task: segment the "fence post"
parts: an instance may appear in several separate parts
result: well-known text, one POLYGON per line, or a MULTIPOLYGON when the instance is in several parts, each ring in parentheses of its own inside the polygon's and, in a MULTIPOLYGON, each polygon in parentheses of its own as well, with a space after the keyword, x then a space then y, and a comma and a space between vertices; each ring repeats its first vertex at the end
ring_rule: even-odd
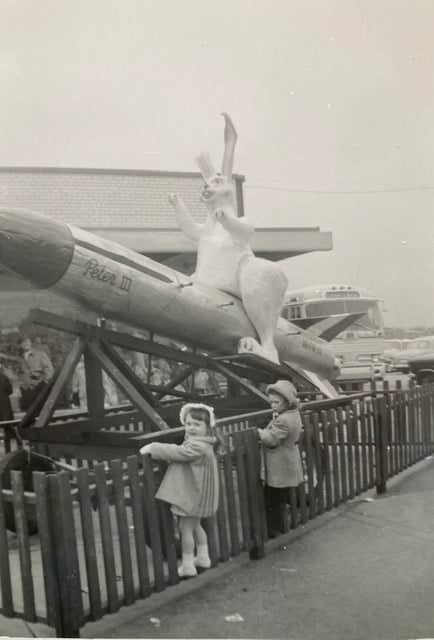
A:
POLYGON ((387 489, 386 485, 387 477, 387 438, 386 434, 388 426, 387 421, 388 417, 386 413, 386 399, 384 395, 373 399, 374 407, 375 440, 376 462, 376 491, 378 496, 385 493, 387 489))
POLYGON ((80 637, 80 628, 83 623, 83 611, 80 578, 76 544, 73 510, 69 481, 69 475, 66 471, 48 476, 49 497, 48 506, 48 516, 50 532, 50 537, 53 542, 53 570, 58 588, 58 601, 59 605, 58 620, 56 626, 56 636, 69 638, 80 637))
POLYGON ((261 559, 265 556, 264 537, 264 526, 265 514, 262 485, 260 477, 260 455, 257 431, 248 429, 245 433, 245 443, 247 455, 247 468, 248 492, 251 509, 251 519, 253 539, 253 546, 250 550, 250 559, 255 560, 261 559))
POLYGON ((428 382, 426 390, 426 410, 424 434, 424 456, 428 456, 432 451, 431 441, 431 437, 433 414, 433 386, 432 382, 428 382))
POLYGON ((427 436, 427 445, 428 447, 427 454, 432 456, 434 443, 433 440, 434 418, 434 385, 432 382, 429 387, 430 412, 429 421, 429 428, 427 436))

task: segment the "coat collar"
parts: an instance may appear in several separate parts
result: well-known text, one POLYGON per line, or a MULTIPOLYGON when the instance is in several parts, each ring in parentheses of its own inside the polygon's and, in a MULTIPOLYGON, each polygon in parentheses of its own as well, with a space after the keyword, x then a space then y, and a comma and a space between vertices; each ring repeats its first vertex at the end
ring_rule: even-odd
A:
POLYGON ((192 436, 187 436, 186 435, 185 440, 196 441, 198 441, 206 443, 213 445, 217 440, 218 439, 214 436, 204 436, 202 437, 198 436, 190 437, 192 436))

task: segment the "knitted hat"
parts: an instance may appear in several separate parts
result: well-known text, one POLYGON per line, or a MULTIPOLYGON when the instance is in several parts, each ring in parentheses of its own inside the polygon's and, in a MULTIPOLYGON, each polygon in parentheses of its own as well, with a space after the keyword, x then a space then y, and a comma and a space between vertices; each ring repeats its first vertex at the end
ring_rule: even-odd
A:
POLYGON ((267 394, 271 392, 276 393, 282 397, 287 400, 290 405, 298 405, 299 403, 297 396, 297 392, 294 386, 290 381, 286 380, 279 380, 275 383, 267 386, 266 391, 267 394))
POLYGON ((209 416, 210 428, 214 428, 216 424, 216 421, 213 408, 205 404, 201 403, 187 403, 181 408, 180 413, 180 421, 183 426, 185 425, 185 421, 188 414, 193 409, 204 410, 202 411, 208 412, 209 416))

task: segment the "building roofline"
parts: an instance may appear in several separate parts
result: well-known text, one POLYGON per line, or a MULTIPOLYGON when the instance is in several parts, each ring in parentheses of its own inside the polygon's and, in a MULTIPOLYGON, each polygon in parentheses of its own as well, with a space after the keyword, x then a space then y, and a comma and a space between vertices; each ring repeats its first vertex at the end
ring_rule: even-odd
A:
MULTIPOLYGON (((93 168, 67 167, 52 167, 10 166, 0 167, 0 172, 8 173, 23 173, 27 172, 42 173, 59 173, 88 174, 111 175, 135 175, 144 176, 167 177, 188 177, 192 178, 203 177, 200 172, 167 171, 136 169, 115 169, 93 168)), ((241 182, 245 182, 245 175, 234 173, 232 176, 234 180, 241 182)))
MULTIPOLYGON (((140 226, 134 227, 136 226, 104 226, 106 225, 91 226, 83 224, 73 226, 79 226, 85 230, 90 229, 94 232, 97 229, 102 232, 107 231, 114 232, 118 231, 123 232, 127 231, 130 232, 138 231, 143 232, 179 232, 181 231, 179 226, 166 226, 162 227, 154 226, 145 226, 147 227, 140 226)), ((320 226, 298 227, 282 227, 284 226, 268 227, 256 226, 256 232, 321 232, 320 226)))

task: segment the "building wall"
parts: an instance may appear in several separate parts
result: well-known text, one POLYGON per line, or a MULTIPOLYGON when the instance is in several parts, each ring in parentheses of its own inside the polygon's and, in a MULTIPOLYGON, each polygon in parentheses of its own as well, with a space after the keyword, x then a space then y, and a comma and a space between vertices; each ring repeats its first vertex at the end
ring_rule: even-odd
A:
MULTIPOLYGON (((168 172, 33 168, 0 168, 0 207, 12 207, 23 208, 39 212, 70 224, 92 230, 105 229, 113 227, 120 229, 173 228, 177 226, 173 210, 168 201, 168 194, 174 192, 180 195, 184 200, 193 217, 198 221, 202 221, 206 215, 206 207, 199 199, 204 179, 200 174, 168 172)), ((235 176, 238 195, 236 205, 240 216, 242 207, 242 176, 235 176)))

